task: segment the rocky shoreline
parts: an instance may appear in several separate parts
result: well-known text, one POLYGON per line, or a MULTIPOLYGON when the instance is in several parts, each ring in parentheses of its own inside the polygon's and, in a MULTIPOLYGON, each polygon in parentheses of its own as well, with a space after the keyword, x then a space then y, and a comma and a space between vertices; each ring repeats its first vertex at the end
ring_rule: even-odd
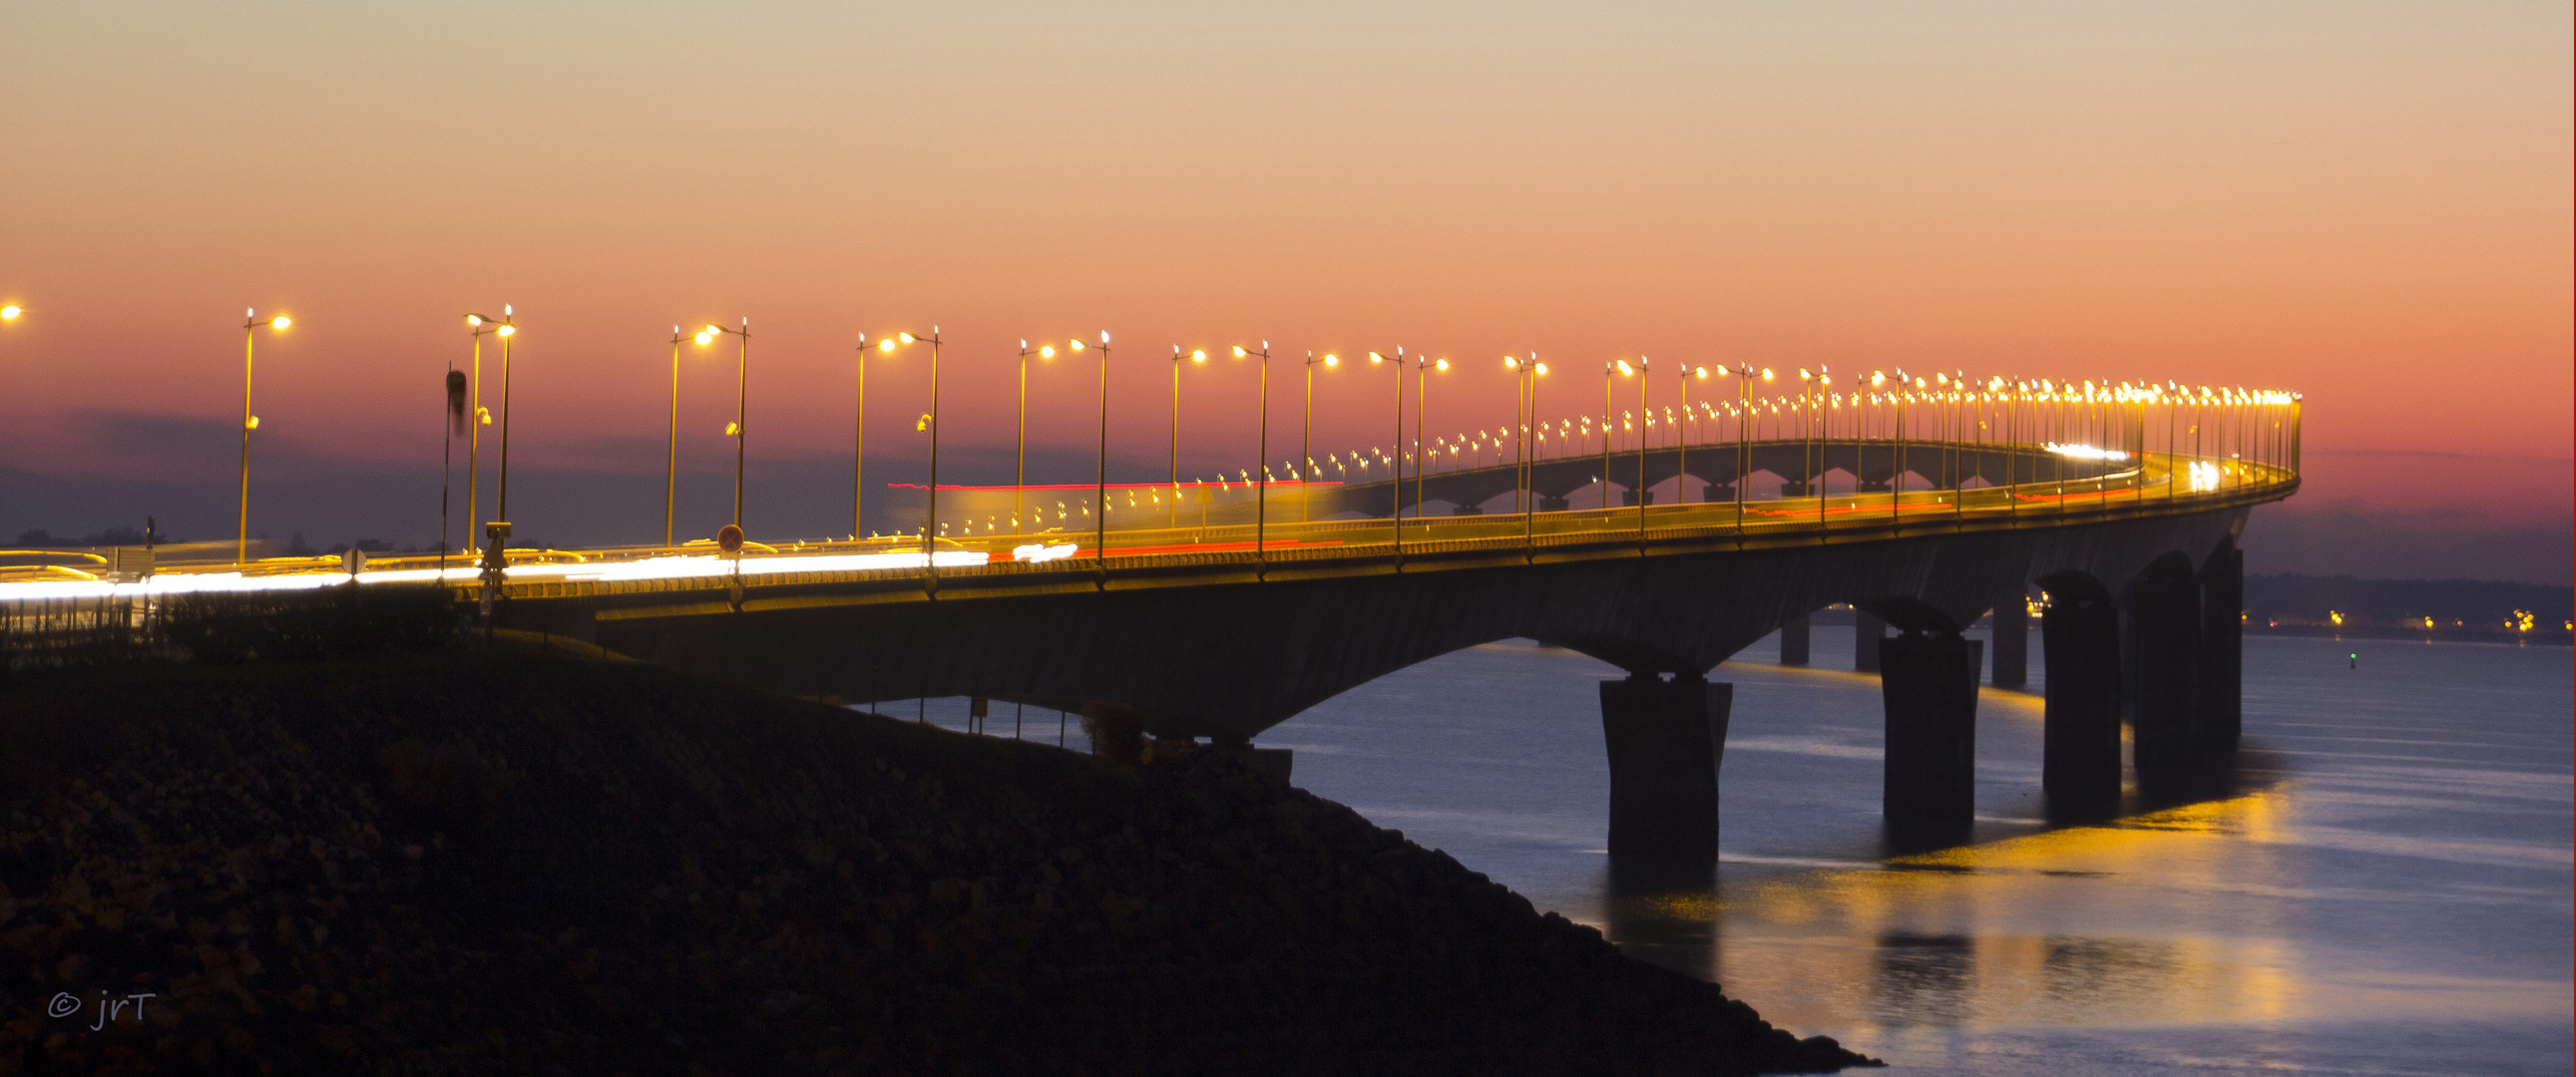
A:
POLYGON ((1210 751, 1161 744, 1141 763, 1120 763, 765 695, 629 663, 536 652, 453 650, 301 664, 165 665, 23 674, 0 690, 0 991, 0 1073, 1695 1073, 1824 1072, 1870 1060, 1769 1026, 1717 988, 1644 963, 1434 851, 1210 751))

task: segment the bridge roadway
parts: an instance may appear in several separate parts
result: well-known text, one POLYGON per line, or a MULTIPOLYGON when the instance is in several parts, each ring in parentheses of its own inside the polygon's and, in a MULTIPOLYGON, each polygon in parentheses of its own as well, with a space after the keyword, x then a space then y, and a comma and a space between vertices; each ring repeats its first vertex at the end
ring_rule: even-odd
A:
MULTIPOLYGON (((2050 591, 2047 785, 2054 802, 2074 809, 2117 801, 2122 720, 2136 724, 2140 773, 2188 772, 2233 753, 2242 558, 2234 546, 2253 505, 2290 496, 2299 482, 2289 467, 2152 454, 2120 461, 2075 461, 2032 445, 1974 456, 1919 443, 1939 487, 1807 497, 1437 517, 1387 518, 1281 522, 1289 503, 1273 502, 1265 529, 1242 523, 1108 530, 1109 558, 1087 544, 1054 561, 1001 560, 1004 549, 1042 546, 1064 535, 1000 536, 942 547, 942 566, 771 573, 651 580, 508 583, 500 623, 584 636, 623 654, 793 694, 863 701, 966 694, 1078 710, 1111 728, 1209 739, 1244 750, 1259 732, 1356 685, 1443 653, 1517 636, 1578 650, 1629 672, 1602 689, 1613 770, 1612 850, 1692 859, 1715 856, 1716 783, 1729 699, 1706 675, 1746 645, 1785 627, 1802 651, 1807 614, 1846 601, 1899 631, 1880 646, 1889 712, 1886 804, 1891 820, 1963 828, 1969 817, 1976 686, 1985 658, 1959 631, 1991 609, 2017 627, 2029 584, 2050 591)), ((1428 475, 1419 497, 1470 505, 1524 488, 1508 463, 1428 475)), ((1748 454, 1693 446, 1691 475, 1728 474, 1749 454, 1765 472, 1802 445, 1773 443, 1748 454)), ((1563 498, 1599 473, 1598 458, 1536 467, 1539 505, 1563 498)), ((1395 496, 1385 483, 1337 488, 1323 504, 1346 513, 1395 496)), ((2018 684, 2026 635, 2005 631, 1997 681, 2018 684)), ((1682 467, 1679 452, 1646 455, 1650 483, 1660 458, 1682 467)))

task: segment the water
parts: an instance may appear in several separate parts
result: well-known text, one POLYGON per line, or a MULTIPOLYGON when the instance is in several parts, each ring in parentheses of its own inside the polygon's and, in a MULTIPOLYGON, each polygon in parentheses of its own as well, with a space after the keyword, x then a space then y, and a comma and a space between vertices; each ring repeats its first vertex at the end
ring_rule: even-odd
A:
MULTIPOLYGON (((1574 653, 1509 642, 1453 654, 1355 689, 1268 732, 1262 744, 1296 749, 1296 783, 1451 855, 1568 917, 1597 926, 1630 953, 1713 981, 1801 1035, 1823 1032, 1917 1074, 2566 1074, 2576 1047, 2571 1031, 2571 816, 2576 814, 2570 654, 2566 649, 2257 637, 2246 641, 2244 750, 2233 786, 2207 799, 2164 805, 2136 801, 2111 825, 2050 827, 2039 795, 2040 707, 2036 695, 1988 690, 1979 704, 1977 822, 1969 845, 1915 854, 1886 848, 1879 822, 1881 707, 1875 678, 1831 669, 1850 649, 1849 629, 1816 628, 1817 669, 1781 669, 1767 641, 1712 674, 1738 686, 1722 773, 1722 860, 1714 878, 1614 878, 1605 852, 1607 777, 1595 685, 1618 672, 1574 653)), ((1028 736, 1053 738, 1055 713, 1031 711, 1028 736)), ((932 717, 960 725, 963 701, 932 701, 932 717)), ((998 703, 986 730, 1009 736, 1010 706, 998 703)))

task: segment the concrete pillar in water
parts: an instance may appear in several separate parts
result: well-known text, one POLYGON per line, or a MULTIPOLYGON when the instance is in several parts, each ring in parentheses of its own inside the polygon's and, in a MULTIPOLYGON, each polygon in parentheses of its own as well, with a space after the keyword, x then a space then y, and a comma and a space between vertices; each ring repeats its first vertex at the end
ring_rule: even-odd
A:
POLYGON ((1854 607, 1854 648, 1853 669, 1859 672, 1880 672, 1880 641, 1886 637, 1886 622, 1877 617, 1854 607))
POLYGON ((1802 614, 1787 622, 1779 629, 1780 645, 1780 664, 1787 666, 1804 666, 1810 663, 1810 619, 1808 615, 1802 614))
POLYGON ((2045 686, 2043 787, 2055 804, 2089 812, 2117 804, 2121 783, 2121 648, 2119 612, 2099 586, 2080 588, 2064 583, 2050 590, 2050 603, 2041 623, 2047 678, 2045 686))
POLYGON ((1880 642, 1882 687, 1885 712, 1885 760, 1882 810, 1891 825, 1965 827, 1973 817, 1975 716, 1983 646, 1953 632, 1907 633, 1880 642))
POLYGON ((2026 596, 2020 589, 1996 597, 1991 620, 1991 683, 1997 687, 2024 688, 2028 679, 2028 613, 2026 596))
POLYGON ((2134 584, 2133 617, 2138 668, 2134 718, 2135 764, 2141 775, 2187 771, 2201 762, 2198 681, 2202 620, 2199 583, 2188 559, 2173 553, 2152 563, 2134 584))
POLYGON ((2202 615, 2197 683, 2199 690, 2201 748, 2206 758, 2214 761, 2231 758, 2237 749, 2242 726, 2243 554, 2231 539, 2224 542, 2199 573, 2202 615))
POLYGON ((1601 683, 1600 694, 1611 781, 1608 847, 1613 858, 1713 864, 1718 853, 1719 773, 1731 704, 1732 684, 1708 682, 1696 676, 1664 681, 1650 674, 1601 683))

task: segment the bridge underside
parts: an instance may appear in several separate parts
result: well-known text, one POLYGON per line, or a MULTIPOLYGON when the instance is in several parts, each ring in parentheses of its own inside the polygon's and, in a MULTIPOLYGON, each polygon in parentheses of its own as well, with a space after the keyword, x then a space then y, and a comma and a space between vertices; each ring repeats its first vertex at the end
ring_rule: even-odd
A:
POLYGON ((2248 509, 2239 507, 2078 524, 1747 549, 1721 548, 1460 567, 1427 562, 1308 578, 1235 574, 1234 581, 1146 587, 1072 580, 1050 591, 975 597, 810 594, 750 601, 739 610, 599 618, 594 628, 599 644, 636 657, 788 693, 861 701, 972 694, 1070 708, 1118 707, 1155 733, 1246 739, 1340 692, 1419 661, 1485 642, 1521 636, 1578 650, 1639 675, 1699 676, 1773 630, 1831 602, 1854 602, 1904 629, 1955 630, 2034 580, 2074 575, 2116 590, 2168 553, 2199 563, 2240 530, 2248 509))

